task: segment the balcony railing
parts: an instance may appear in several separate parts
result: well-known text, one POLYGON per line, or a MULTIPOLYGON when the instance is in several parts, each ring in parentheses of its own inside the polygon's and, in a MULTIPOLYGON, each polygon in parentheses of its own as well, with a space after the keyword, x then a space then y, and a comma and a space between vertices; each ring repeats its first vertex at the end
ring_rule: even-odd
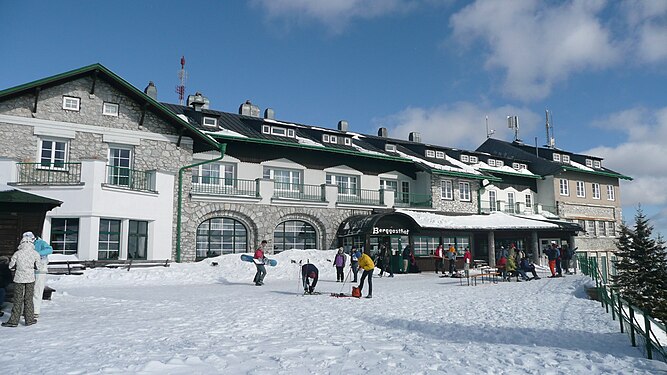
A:
POLYGON ((407 193, 409 194, 401 193, 396 192, 395 195, 395 207, 411 207, 415 208, 424 207, 428 208, 432 207, 432 196, 428 194, 415 194, 407 193))
POLYGON ((120 167, 107 165, 107 185, 125 187, 132 190, 143 191, 155 191, 155 171, 145 171, 137 170, 125 167, 120 167))
POLYGON ((539 204, 535 204, 531 206, 526 206, 526 204, 522 202, 516 202, 512 205, 502 200, 498 200, 491 202, 482 200, 480 203, 480 213, 502 212, 510 214, 540 214, 543 212, 548 212, 554 215, 557 215, 556 207, 539 204))
POLYGON ((384 205, 384 190, 351 189, 338 187, 338 202, 348 204, 377 205, 384 205))
POLYGON ((321 202, 325 201, 325 192, 324 185, 316 185, 298 184, 274 182, 274 192, 273 197, 278 198, 293 199, 297 200, 321 202))
POLYGON ((247 180, 230 178, 210 177, 197 176, 193 178, 192 192, 198 194, 204 194, 228 196, 237 196, 258 197, 258 182, 255 180, 247 180))
POLYGON ((17 172, 18 179, 17 184, 32 185, 75 185, 81 183, 81 162, 75 162, 68 163, 62 162, 48 163, 50 162, 44 162, 40 163, 17 163, 17 172))

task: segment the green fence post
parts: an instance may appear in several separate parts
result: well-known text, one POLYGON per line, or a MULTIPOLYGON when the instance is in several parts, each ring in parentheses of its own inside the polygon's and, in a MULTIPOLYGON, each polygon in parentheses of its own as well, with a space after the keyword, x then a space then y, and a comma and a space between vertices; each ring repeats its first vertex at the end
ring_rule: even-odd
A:
POLYGON ((651 330, 650 323, 649 319, 645 311, 642 311, 643 315, 644 315, 645 331, 645 339, 646 343, 647 357, 648 359, 652 359, 652 347, 650 333, 651 330))
POLYGON ((611 304, 612 320, 615 320, 615 312, 616 314, 614 307, 614 299, 613 288, 609 288, 609 297, 611 304))
POLYGON ((635 331, 634 320, 634 310, 632 306, 633 305, 629 305, 630 327, 630 329, 631 343, 633 347, 636 347, 635 331))
POLYGON ((623 323, 624 317, 622 309, 623 309, 622 302, 622 300, 620 294, 617 294, 618 306, 619 310, 618 312, 620 325, 620 329, 621 333, 624 333, 624 327, 623 323))

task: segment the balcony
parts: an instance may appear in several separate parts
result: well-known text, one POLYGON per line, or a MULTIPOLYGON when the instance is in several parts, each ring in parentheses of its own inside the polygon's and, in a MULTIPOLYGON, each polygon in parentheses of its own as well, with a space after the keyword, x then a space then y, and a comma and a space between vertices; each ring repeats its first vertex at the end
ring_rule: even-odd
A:
POLYGON ((81 162, 73 162, 69 163, 61 162, 50 163, 46 162, 40 163, 16 163, 17 169, 17 185, 77 185, 81 184, 81 162))
POLYGON ((396 193, 394 206, 402 208, 432 208, 432 196, 428 194, 396 193))
POLYGON ((156 181, 155 176, 155 171, 145 171, 137 170, 125 167, 120 167, 107 165, 107 175, 106 184, 112 186, 127 188, 131 190, 155 192, 156 191, 155 184, 156 181))
POLYGON ((326 201, 324 185, 316 185, 298 184, 274 182, 274 187, 273 198, 282 199, 290 199, 303 201, 320 202, 326 201))
POLYGON ((227 196, 234 196, 255 197, 259 197, 258 181, 254 180, 247 180, 230 178, 208 177, 201 176, 199 177, 195 177, 193 183, 191 191, 195 194, 201 194, 227 196))
POLYGON ((480 213, 502 212, 510 214, 522 214, 526 215, 533 214, 540 214, 547 213, 558 216, 556 207, 539 204, 535 204, 531 206, 527 206, 522 202, 516 202, 513 204, 509 204, 504 201, 498 200, 490 202, 490 201, 481 200, 479 209, 480 213))
POLYGON ((372 205, 384 205, 384 190, 371 190, 363 189, 341 188, 339 185, 338 190, 338 203, 347 204, 372 205))

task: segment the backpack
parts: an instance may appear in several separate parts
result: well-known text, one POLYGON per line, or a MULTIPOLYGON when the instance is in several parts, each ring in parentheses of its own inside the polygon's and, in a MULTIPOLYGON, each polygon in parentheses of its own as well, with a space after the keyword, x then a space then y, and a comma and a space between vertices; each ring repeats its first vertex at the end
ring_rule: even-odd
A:
POLYGON ((353 285, 352 290, 352 297, 356 297, 359 298, 361 297, 361 291, 358 287, 354 287, 353 285))

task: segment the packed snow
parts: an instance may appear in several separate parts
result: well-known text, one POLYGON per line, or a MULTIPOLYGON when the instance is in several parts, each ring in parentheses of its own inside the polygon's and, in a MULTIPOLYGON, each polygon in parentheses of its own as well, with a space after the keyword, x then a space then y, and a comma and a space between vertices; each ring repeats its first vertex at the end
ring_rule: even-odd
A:
POLYGON ((44 301, 38 325, 0 328, 4 353, 0 360, 2 374, 396 374, 654 374, 667 372, 667 364, 643 358, 597 301, 588 300, 583 288, 591 280, 581 275, 521 282, 482 283, 469 287, 464 280, 439 277, 432 272, 379 278, 376 269, 372 299, 336 298, 329 293, 351 293, 351 282, 337 283, 332 262, 336 251, 292 250, 274 256, 279 265, 268 268, 264 286, 258 287, 251 282, 256 269, 252 263, 242 262, 238 254, 226 255, 195 263, 173 264, 169 267, 122 269, 87 269, 82 276, 49 276, 47 284, 56 290, 50 301, 44 301), (309 261, 320 268, 320 280, 316 289, 323 294, 303 296, 298 263, 309 261))

